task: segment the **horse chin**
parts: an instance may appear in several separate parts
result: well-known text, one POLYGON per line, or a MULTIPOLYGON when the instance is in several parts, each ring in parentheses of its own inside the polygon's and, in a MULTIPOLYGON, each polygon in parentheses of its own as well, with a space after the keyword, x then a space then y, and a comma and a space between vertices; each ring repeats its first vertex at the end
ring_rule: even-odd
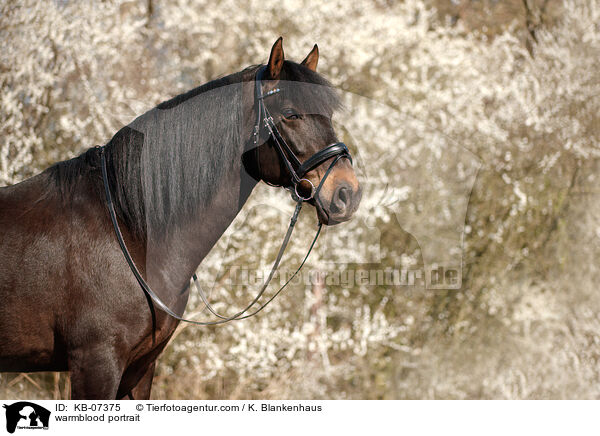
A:
POLYGON ((322 206, 320 201, 315 201, 313 204, 316 210, 318 219, 321 224, 329 226, 333 226, 341 223, 344 221, 339 221, 331 217, 328 211, 322 206))

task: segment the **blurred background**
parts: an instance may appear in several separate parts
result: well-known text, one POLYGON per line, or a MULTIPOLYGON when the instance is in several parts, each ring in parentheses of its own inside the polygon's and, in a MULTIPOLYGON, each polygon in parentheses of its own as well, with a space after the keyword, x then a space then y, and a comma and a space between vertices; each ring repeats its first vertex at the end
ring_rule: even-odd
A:
MULTIPOLYGON (((118 129, 158 103, 212 79, 267 61, 271 44, 283 34, 286 57, 300 62, 317 42, 320 49, 319 71, 342 93, 347 108, 335 118, 341 138, 352 147, 365 192, 355 220, 327 231, 306 268, 308 278, 297 281, 256 318, 215 327, 180 327, 159 361, 152 398, 185 399, 505 399, 600 398, 600 212, 598 170, 600 155, 600 0, 440 0, 284 1, 262 0, 28 1, 0 0, 0 185, 14 184, 54 163, 109 140, 118 129), (460 289, 429 289, 421 283, 353 282, 326 278, 362 269, 420 271, 453 249, 460 266, 460 289)), ((236 265, 257 271, 270 265, 285 231, 292 201, 283 193, 262 184, 197 272, 215 307, 227 312, 249 300, 255 287, 225 280, 236 265)), ((60 399, 69 397, 68 374, 35 374, 0 374, 0 398, 60 399)), ((314 211, 305 209, 282 271, 293 271, 307 249, 316 226, 314 211)), ((206 319, 209 315, 195 295, 188 306, 187 315, 206 319)))

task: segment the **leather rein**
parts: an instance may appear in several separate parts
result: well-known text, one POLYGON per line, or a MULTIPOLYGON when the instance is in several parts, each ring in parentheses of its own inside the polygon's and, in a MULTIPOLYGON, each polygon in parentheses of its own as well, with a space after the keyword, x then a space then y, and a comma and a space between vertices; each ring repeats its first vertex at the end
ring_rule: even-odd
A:
POLYGON ((278 87, 264 94, 262 88, 262 78, 267 67, 262 65, 257 72, 255 82, 255 102, 257 118, 253 133, 254 145, 257 151, 262 131, 266 133, 265 142, 274 147, 289 173, 291 180, 291 186, 286 187, 294 192, 297 203, 285 236, 267 279, 255 297, 245 308, 230 316, 219 314, 211 305, 199 284, 195 273, 192 278, 203 302, 211 313, 219 319, 212 321, 197 321, 184 318, 170 309, 149 286, 138 269, 125 243, 119 226, 109 185, 105 152, 105 146, 98 147, 100 151, 102 175, 107 205, 114 230, 122 252, 131 270, 142 289, 152 300, 158 308, 177 320, 198 325, 213 325, 222 324, 230 321, 246 319, 257 314, 279 295, 296 276, 307 260, 320 234, 322 227, 320 223, 308 251, 297 269, 281 288, 264 303, 256 308, 254 307, 265 292, 279 266, 281 260, 289 242, 303 203, 312 199, 317 199, 322 186, 333 168, 341 158, 345 158, 353 162, 346 144, 339 142, 328 146, 317 152, 305 161, 301 163, 279 132, 265 104, 264 99, 281 91, 278 87), (317 187, 303 177, 309 172, 333 157, 333 159, 317 187), (312 187, 310 197, 302 197, 298 192, 298 185, 303 181, 307 181, 312 187))

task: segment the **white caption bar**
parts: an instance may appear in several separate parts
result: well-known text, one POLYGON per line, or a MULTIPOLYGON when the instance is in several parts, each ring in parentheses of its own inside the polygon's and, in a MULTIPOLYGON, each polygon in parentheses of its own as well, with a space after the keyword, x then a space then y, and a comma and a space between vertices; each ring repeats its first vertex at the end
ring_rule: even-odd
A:
POLYGON ((36 401, 0 400, 4 407, 0 414, 0 435, 5 430, 16 435, 41 434, 31 431, 43 429, 43 435, 79 435, 88 432, 116 435, 123 434, 204 434, 283 435, 293 435, 331 434, 416 434, 471 435, 542 434, 547 435, 558 434, 597 435, 599 431, 597 420, 599 405, 596 401, 321 401, 88 401, 36 401))

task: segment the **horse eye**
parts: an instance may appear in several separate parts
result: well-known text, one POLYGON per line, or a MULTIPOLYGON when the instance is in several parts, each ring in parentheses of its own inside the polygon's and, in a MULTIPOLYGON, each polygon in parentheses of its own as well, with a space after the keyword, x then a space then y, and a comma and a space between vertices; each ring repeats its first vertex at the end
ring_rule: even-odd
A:
POLYGON ((292 109, 284 109, 283 112, 282 111, 284 117, 289 120, 295 120, 300 118, 300 115, 297 113, 292 109))

